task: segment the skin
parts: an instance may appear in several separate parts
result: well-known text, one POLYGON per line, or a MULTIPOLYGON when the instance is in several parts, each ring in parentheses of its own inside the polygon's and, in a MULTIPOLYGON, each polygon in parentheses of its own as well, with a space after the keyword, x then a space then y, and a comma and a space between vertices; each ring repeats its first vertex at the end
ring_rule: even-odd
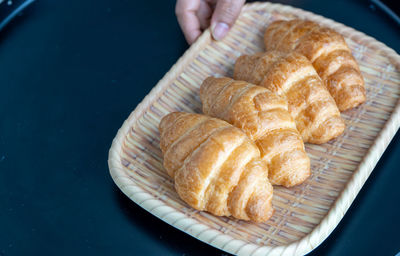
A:
POLYGON ((245 0, 177 0, 176 5, 175 12, 180 26, 188 43, 191 44, 195 42, 197 38, 201 35, 202 31, 211 26, 211 32, 214 39, 219 40, 225 37, 235 22, 240 13, 240 12, 245 0))

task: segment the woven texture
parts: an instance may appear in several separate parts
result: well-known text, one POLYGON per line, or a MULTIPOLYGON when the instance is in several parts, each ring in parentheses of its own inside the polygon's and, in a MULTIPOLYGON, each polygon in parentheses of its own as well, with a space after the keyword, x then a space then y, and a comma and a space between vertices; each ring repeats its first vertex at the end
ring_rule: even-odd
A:
POLYGON ((110 172, 115 182, 128 197, 153 214, 170 224, 209 244, 235 254, 252 255, 299 255, 307 253, 320 244, 336 226, 345 213, 399 127, 400 121, 400 107, 398 103, 400 95, 400 57, 392 50, 368 36, 328 19, 294 8, 277 4, 265 3, 255 3, 246 6, 231 32, 223 41, 217 42, 211 40, 208 30, 200 38, 171 69, 124 123, 113 142, 109 157, 110 172), (237 57, 243 54, 252 54, 263 50, 263 33, 268 24, 275 20, 293 18, 309 19, 336 30, 344 36, 359 64, 366 83, 367 102, 359 107, 341 114, 347 126, 344 134, 333 141, 320 145, 305 145, 311 160, 312 176, 301 185, 293 188, 275 187, 273 203, 276 211, 272 218, 265 223, 259 224, 222 217, 216 217, 208 213, 196 211, 185 204, 178 196, 174 189, 173 182, 163 168, 159 140, 158 125, 162 117, 172 111, 180 111, 201 113, 201 103, 199 97, 199 87, 206 76, 232 76, 234 63, 237 57))

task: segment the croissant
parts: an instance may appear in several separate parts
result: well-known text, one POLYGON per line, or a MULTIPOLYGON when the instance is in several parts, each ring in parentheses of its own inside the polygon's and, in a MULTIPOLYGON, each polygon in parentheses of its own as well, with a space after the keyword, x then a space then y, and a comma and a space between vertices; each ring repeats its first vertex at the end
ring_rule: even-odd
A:
POLYGON ((273 22, 267 29, 264 36, 264 42, 267 50, 276 50, 286 52, 296 51, 305 56, 311 61, 314 67, 324 82, 330 93, 333 97, 340 111, 344 111, 357 106, 366 101, 366 95, 363 78, 358 65, 343 37, 338 33, 332 29, 320 26, 316 23, 309 21, 294 19, 296 20, 285 21, 281 20, 273 22))
POLYGON ((304 144, 293 119, 288 112, 288 106, 286 100, 278 96, 265 88, 247 83, 248 82, 238 81, 228 78, 220 78, 208 77, 203 83, 200 88, 200 97, 203 104, 203 112, 208 115, 222 119, 241 129, 254 141, 255 141, 261 152, 261 158, 267 163, 269 174, 269 179, 272 184, 289 187, 300 184, 310 176, 310 161, 304 149, 304 144))
POLYGON ((343 133, 345 126, 343 119, 340 117, 340 113, 332 97, 327 90, 313 67, 307 58, 300 54, 295 52, 287 54, 275 51, 270 51, 250 56, 244 55, 238 58, 235 64, 234 73, 234 78, 238 80, 244 80, 248 82, 262 86, 281 96, 285 96, 288 102, 288 109, 295 121, 297 128, 305 142, 319 144, 324 143, 338 136, 343 133))
POLYGON ((161 121, 159 127, 161 137, 160 142, 160 147, 164 156, 164 166, 169 175, 174 178, 176 191, 183 200, 195 209, 204 210, 219 216, 232 216, 239 219, 263 222, 270 218, 273 213, 272 198, 273 189, 268 179, 267 166, 260 158, 260 152, 256 145, 248 138, 244 132, 224 121, 203 115, 178 112, 167 114, 161 121))

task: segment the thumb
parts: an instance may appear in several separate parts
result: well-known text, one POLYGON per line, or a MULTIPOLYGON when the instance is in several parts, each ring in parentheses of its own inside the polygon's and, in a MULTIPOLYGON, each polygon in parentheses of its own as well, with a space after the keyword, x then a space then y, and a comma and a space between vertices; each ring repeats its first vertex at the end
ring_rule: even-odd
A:
POLYGON ((246 0, 218 0, 216 6, 216 7, 211 20, 211 31, 214 39, 219 40, 226 36, 226 35, 235 22, 240 13, 242 7, 245 1, 246 0))

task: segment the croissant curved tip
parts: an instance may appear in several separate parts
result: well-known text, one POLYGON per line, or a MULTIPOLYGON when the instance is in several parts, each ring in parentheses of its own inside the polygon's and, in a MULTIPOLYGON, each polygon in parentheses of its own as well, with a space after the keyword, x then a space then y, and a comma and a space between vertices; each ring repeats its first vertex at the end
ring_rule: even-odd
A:
POLYGON ((257 223, 261 223, 265 222, 270 219, 273 215, 275 211, 272 207, 272 205, 262 214, 256 215, 252 215, 250 219, 252 221, 257 223))
POLYGON ((184 114, 185 113, 179 112, 172 112, 164 116, 163 117, 160 122, 159 125, 160 134, 161 133, 169 126, 180 116, 184 114))
POLYGON ((346 126, 344 121, 339 115, 337 116, 333 116, 327 119, 322 123, 319 126, 315 131, 313 131, 312 135, 308 140, 307 142, 314 144, 322 144, 334 139, 341 135, 344 131, 346 126))
POLYGON ((310 177, 311 173, 311 172, 309 167, 305 167, 304 166, 303 171, 298 171, 297 175, 295 177, 293 176, 292 175, 291 179, 288 179, 281 184, 279 184, 283 186, 289 188, 299 185, 303 183, 310 177))
POLYGON ((349 91, 347 94, 349 96, 342 100, 338 101, 338 107, 341 112, 354 108, 360 105, 366 101, 366 94, 364 85, 356 85, 352 86, 346 87, 349 88, 350 93, 349 91), (350 88, 356 88, 351 91, 350 90, 350 88))
POLYGON ((250 200, 249 204, 247 205, 247 209, 246 211, 248 216, 251 221, 259 223, 261 222, 265 222, 269 219, 270 219, 273 214, 275 210, 273 209, 272 202, 272 193, 269 197, 263 198, 259 198, 256 200, 250 200))
POLYGON ((310 160, 305 151, 300 149, 296 149, 288 152, 283 156, 274 158, 271 163, 269 170, 269 176, 270 180, 273 185, 281 185, 285 187, 291 187, 302 184, 306 180, 310 177, 311 173, 310 166, 310 160))
POLYGON ((214 76, 210 76, 206 78, 203 82, 200 87, 200 97, 203 102, 203 99, 205 95, 206 95, 209 88, 213 83, 214 80, 218 78, 212 77, 214 76))

